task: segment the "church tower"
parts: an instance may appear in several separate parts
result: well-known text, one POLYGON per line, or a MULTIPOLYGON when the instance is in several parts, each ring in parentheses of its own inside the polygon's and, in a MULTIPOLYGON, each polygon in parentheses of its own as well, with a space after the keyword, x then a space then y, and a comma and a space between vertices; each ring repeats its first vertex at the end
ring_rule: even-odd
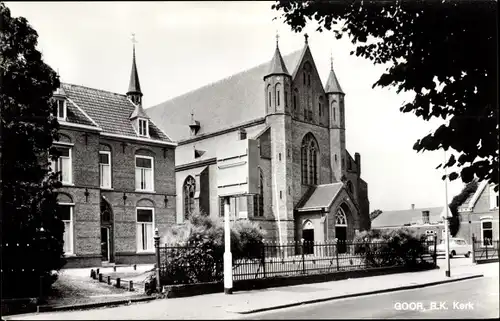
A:
POLYGON ((291 135, 292 131, 292 122, 290 110, 291 100, 291 87, 292 79, 287 69, 279 49, 277 35, 275 53, 271 60, 267 74, 264 77, 266 116, 266 123, 270 128, 271 152, 271 174, 270 176, 272 189, 272 211, 276 221, 277 231, 276 240, 284 242, 293 240, 294 236, 293 207, 293 194, 292 139, 291 135))
POLYGON ((136 43, 134 34, 132 35, 133 49, 133 57, 131 73, 128 91, 126 94, 127 98, 133 103, 135 107, 132 113, 129 118, 138 136, 149 138, 149 120, 150 118, 145 111, 142 106, 142 97, 143 95, 141 91, 138 73, 136 64, 135 43, 136 43))
POLYGON ((129 99, 135 104, 138 105, 142 105, 142 99, 143 93, 142 95, 139 79, 136 63, 135 43, 136 43, 134 35, 132 39, 133 45, 133 55, 132 68, 130 78, 128 91, 126 94, 129 99))
POLYGON ((340 182, 342 177, 345 173, 346 169, 346 163, 345 134, 345 111, 344 100, 345 94, 342 90, 333 68, 333 58, 331 58, 331 69, 325 88, 325 92, 327 96, 330 110, 329 126, 330 138, 331 163, 332 177, 332 182, 340 182))

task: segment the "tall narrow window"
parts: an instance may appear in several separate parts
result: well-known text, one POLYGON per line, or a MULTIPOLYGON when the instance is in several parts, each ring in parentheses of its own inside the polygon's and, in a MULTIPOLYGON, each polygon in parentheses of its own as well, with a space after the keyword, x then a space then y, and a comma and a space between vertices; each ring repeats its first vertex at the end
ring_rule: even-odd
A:
POLYGON ((319 117, 323 116, 322 115, 322 107, 321 103, 322 102, 318 103, 318 107, 319 117))
POLYGON ((309 72, 308 77, 308 86, 311 86, 311 75, 309 72))
POLYGON ((149 252, 154 250, 153 236, 154 224, 154 208, 148 208, 138 207, 136 210, 136 214, 137 222, 136 224, 137 228, 136 233, 137 241, 137 252, 149 252))
POLYGON ((148 120, 146 119, 138 119, 139 129, 139 135, 141 136, 145 136, 145 137, 149 136, 148 131, 148 120))
POLYGON ((489 189, 490 205, 490 209, 497 209, 499 206, 499 192, 495 192, 494 189, 494 185, 491 185, 489 189))
POLYGON ((64 241, 63 250, 65 254, 73 254, 73 206, 66 204, 58 204, 57 209, 57 216, 61 219, 64 224, 64 228, 63 241, 64 241))
POLYGON ((318 183, 318 157, 319 149, 316 140, 312 134, 308 132, 304 137, 301 148, 301 161, 302 183, 308 185, 314 185, 318 183))
POLYGON ((141 191, 154 191, 154 157, 136 155, 135 182, 136 180, 136 190, 141 191))
POLYGON ((224 217, 225 213, 225 197, 220 197, 219 200, 219 215, 220 217, 224 217))
POLYGON ((279 83, 275 85, 275 100, 276 100, 275 102, 276 106, 280 106, 280 99, 281 83, 280 85, 279 83))
POLYGON ((283 92, 285 93, 285 107, 288 107, 288 92, 287 91, 283 92))
POLYGON ((184 210, 184 217, 186 220, 190 218, 188 217, 194 212, 195 208, 194 199, 196 188, 196 184, 195 180, 192 176, 188 176, 185 181, 183 186, 184 210))
POLYGON ((303 85, 306 85, 306 73, 304 70, 303 75, 303 85))
POLYGON ((67 116, 67 108, 66 101, 63 99, 56 99, 56 105, 54 113, 58 120, 65 121, 67 116))
POLYGON ((59 180, 63 183, 68 184, 72 184, 72 157, 71 148, 65 147, 56 147, 60 155, 56 161, 51 161, 51 168, 53 172, 60 172, 59 180))
POLYGON ((295 94, 293 97, 293 107, 295 111, 297 107, 297 98, 295 94))
POLYGON ((271 85, 269 85, 267 86, 268 98, 268 112, 269 112, 273 111, 271 110, 272 106, 272 92, 271 94, 272 89, 271 85))
POLYGON ((99 158, 100 180, 100 187, 103 188, 111 188, 111 153, 106 151, 100 151, 99 154, 99 158))
POLYGON ((264 183, 262 171, 260 171, 259 186, 258 185, 259 190, 259 194, 254 195, 254 216, 257 217, 263 217, 264 215, 264 183))
POLYGON ((489 219, 485 220, 481 220, 481 233, 483 246, 490 246, 494 243, 492 243, 493 235, 493 230, 492 221, 489 219))
POLYGON ((280 106, 280 94, 279 89, 276 93, 276 98, 277 102, 276 105, 279 106, 280 106))

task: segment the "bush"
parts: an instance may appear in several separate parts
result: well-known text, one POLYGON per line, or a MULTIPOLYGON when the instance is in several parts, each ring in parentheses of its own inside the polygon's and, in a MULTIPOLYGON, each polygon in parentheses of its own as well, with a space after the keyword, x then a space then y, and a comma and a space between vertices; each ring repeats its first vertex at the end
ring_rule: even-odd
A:
MULTIPOLYGON (((208 282, 223 280, 224 228, 223 222, 218 218, 212 218, 202 213, 194 213, 186 224, 174 227, 168 231, 166 238, 168 247, 162 261, 165 267, 165 272, 162 276, 162 284, 183 284, 208 282)), ((244 220, 233 223, 231 229, 231 249, 234 269, 242 260, 250 260, 260 258, 263 234, 256 224, 249 221, 244 220)))
POLYGON ((402 228, 396 230, 386 231, 370 230, 357 233, 354 240, 355 244, 355 253, 362 256, 366 265, 370 267, 405 266, 415 266, 423 262, 421 259, 422 255, 427 252, 426 244, 422 237, 417 237, 415 232, 406 228, 402 228))

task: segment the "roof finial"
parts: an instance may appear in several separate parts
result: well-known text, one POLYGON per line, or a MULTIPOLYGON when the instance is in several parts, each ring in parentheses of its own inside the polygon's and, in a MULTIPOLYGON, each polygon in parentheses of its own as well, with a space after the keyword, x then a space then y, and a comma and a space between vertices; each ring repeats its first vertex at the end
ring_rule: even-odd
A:
POLYGON ((280 35, 279 37, 279 33, 277 29, 276 31, 276 46, 278 47, 279 39, 280 35))
POLYGON ((138 43, 138 42, 135 37, 135 33, 132 33, 131 36, 131 41, 133 45, 133 54, 135 60, 135 44, 138 43))
POLYGON ((191 115, 191 120, 194 121, 194 110, 192 110, 191 115))
POLYGON ((305 44, 308 44, 308 37, 309 37, 307 33, 304 35, 305 39, 305 44))
POLYGON ((331 58, 330 56, 331 64, 331 69, 333 72, 333 55, 331 50, 331 58))

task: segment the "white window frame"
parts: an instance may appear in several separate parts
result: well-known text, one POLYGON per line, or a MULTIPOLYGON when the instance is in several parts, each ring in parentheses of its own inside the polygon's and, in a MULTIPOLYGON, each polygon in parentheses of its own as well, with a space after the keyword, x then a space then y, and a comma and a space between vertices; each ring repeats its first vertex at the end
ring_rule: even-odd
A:
POLYGON ((112 175, 112 167, 111 152, 107 151, 99 151, 99 154, 107 154, 109 163, 108 165, 109 167, 109 173, 108 177, 109 181, 109 186, 104 186, 102 180, 102 170, 103 164, 100 163, 100 159, 99 162, 99 172, 100 186, 101 188, 110 189, 112 188, 112 179, 111 181, 112 175))
POLYGON ((66 100, 58 98, 56 100, 56 116, 58 120, 66 121, 67 117, 67 107, 66 100), (59 103, 62 102, 63 113, 63 117, 60 117, 59 114, 59 107, 60 107, 59 103))
POLYGON ((149 126, 148 119, 142 118, 138 118, 138 132, 139 136, 145 137, 149 137, 149 126), (145 123, 145 128, 144 126, 145 133, 142 132, 141 127, 141 123, 145 123))
MULTIPOLYGON (((70 218, 69 225, 70 227, 68 232, 70 233, 70 251, 68 252, 64 252, 65 257, 66 256, 73 256, 74 254, 74 235, 73 231, 74 221, 74 217, 73 213, 74 207, 74 203, 57 203, 58 206, 68 206, 70 209, 70 218)), ((67 222, 67 220, 62 220, 63 222, 67 222)))
POLYGON ((489 198, 490 210, 498 209, 499 207, 498 201, 499 195, 499 193, 494 191, 494 187, 492 184, 489 188, 489 198))
MULTIPOLYGON (((55 162, 60 162, 61 158, 65 158, 69 159, 70 166, 69 167, 69 179, 65 181, 64 180, 65 175, 64 177, 63 175, 63 180, 60 182, 64 185, 73 185, 73 179, 72 174, 73 170, 72 153, 72 148, 68 146, 64 145, 59 145, 55 144, 56 149, 57 148, 67 148, 69 152, 68 153, 69 157, 63 156, 59 156, 57 160, 55 161, 51 161, 51 171, 56 173, 55 168, 55 162)), ((62 164, 60 167, 62 168, 62 164)))
MULTIPOLYGON (((145 224, 149 224, 150 223, 143 222, 139 222, 138 219, 138 210, 151 210, 152 212, 152 220, 151 224, 152 226, 152 230, 151 228, 152 233, 151 237, 155 236, 154 235, 155 227, 155 208, 153 207, 136 207, 135 217, 136 219, 136 233, 138 233, 138 229, 139 225, 145 224)), ((154 245, 154 241, 151 241, 152 246, 151 249, 147 249, 145 250, 140 248, 140 244, 136 244, 137 253, 154 253, 155 249, 154 245)), ((136 243, 137 241, 137 234, 136 236, 136 243)))
POLYGON ((493 245, 494 244, 489 245, 485 245, 484 242, 484 234, 483 234, 485 230, 483 227, 483 223, 487 223, 487 222, 491 223, 491 228, 485 229, 487 230, 491 230, 492 232, 492 237, 491 241, 493 241, 493 221, 492 217, 485 217, 480 219, 480 223, 481 235, 480 233, 481 239, 481 243, 482 247, 492 247, 493 245))
MULTIPOLYGON (((135 182, 136 187, 136 191, 150 192, 154 192, 155 188, 155 176, 154 161, 154 157, 148 156, 139 155, 135 155, 135 160, 134 158, 135 164, 134 162, 135 168, 136 171, 138 167, 137 168, 136 162, 137 158, 141 158, 150 159, 151 161, 151 179, 152 181, 151 186, 151 190, 143 189, 137 189, 137 182, 135 182)), ((135 170, 134 172, 134 177, 135 175, 135 170)), ((141 167, 140 167, 138 168, 143 168, 141 167)))

